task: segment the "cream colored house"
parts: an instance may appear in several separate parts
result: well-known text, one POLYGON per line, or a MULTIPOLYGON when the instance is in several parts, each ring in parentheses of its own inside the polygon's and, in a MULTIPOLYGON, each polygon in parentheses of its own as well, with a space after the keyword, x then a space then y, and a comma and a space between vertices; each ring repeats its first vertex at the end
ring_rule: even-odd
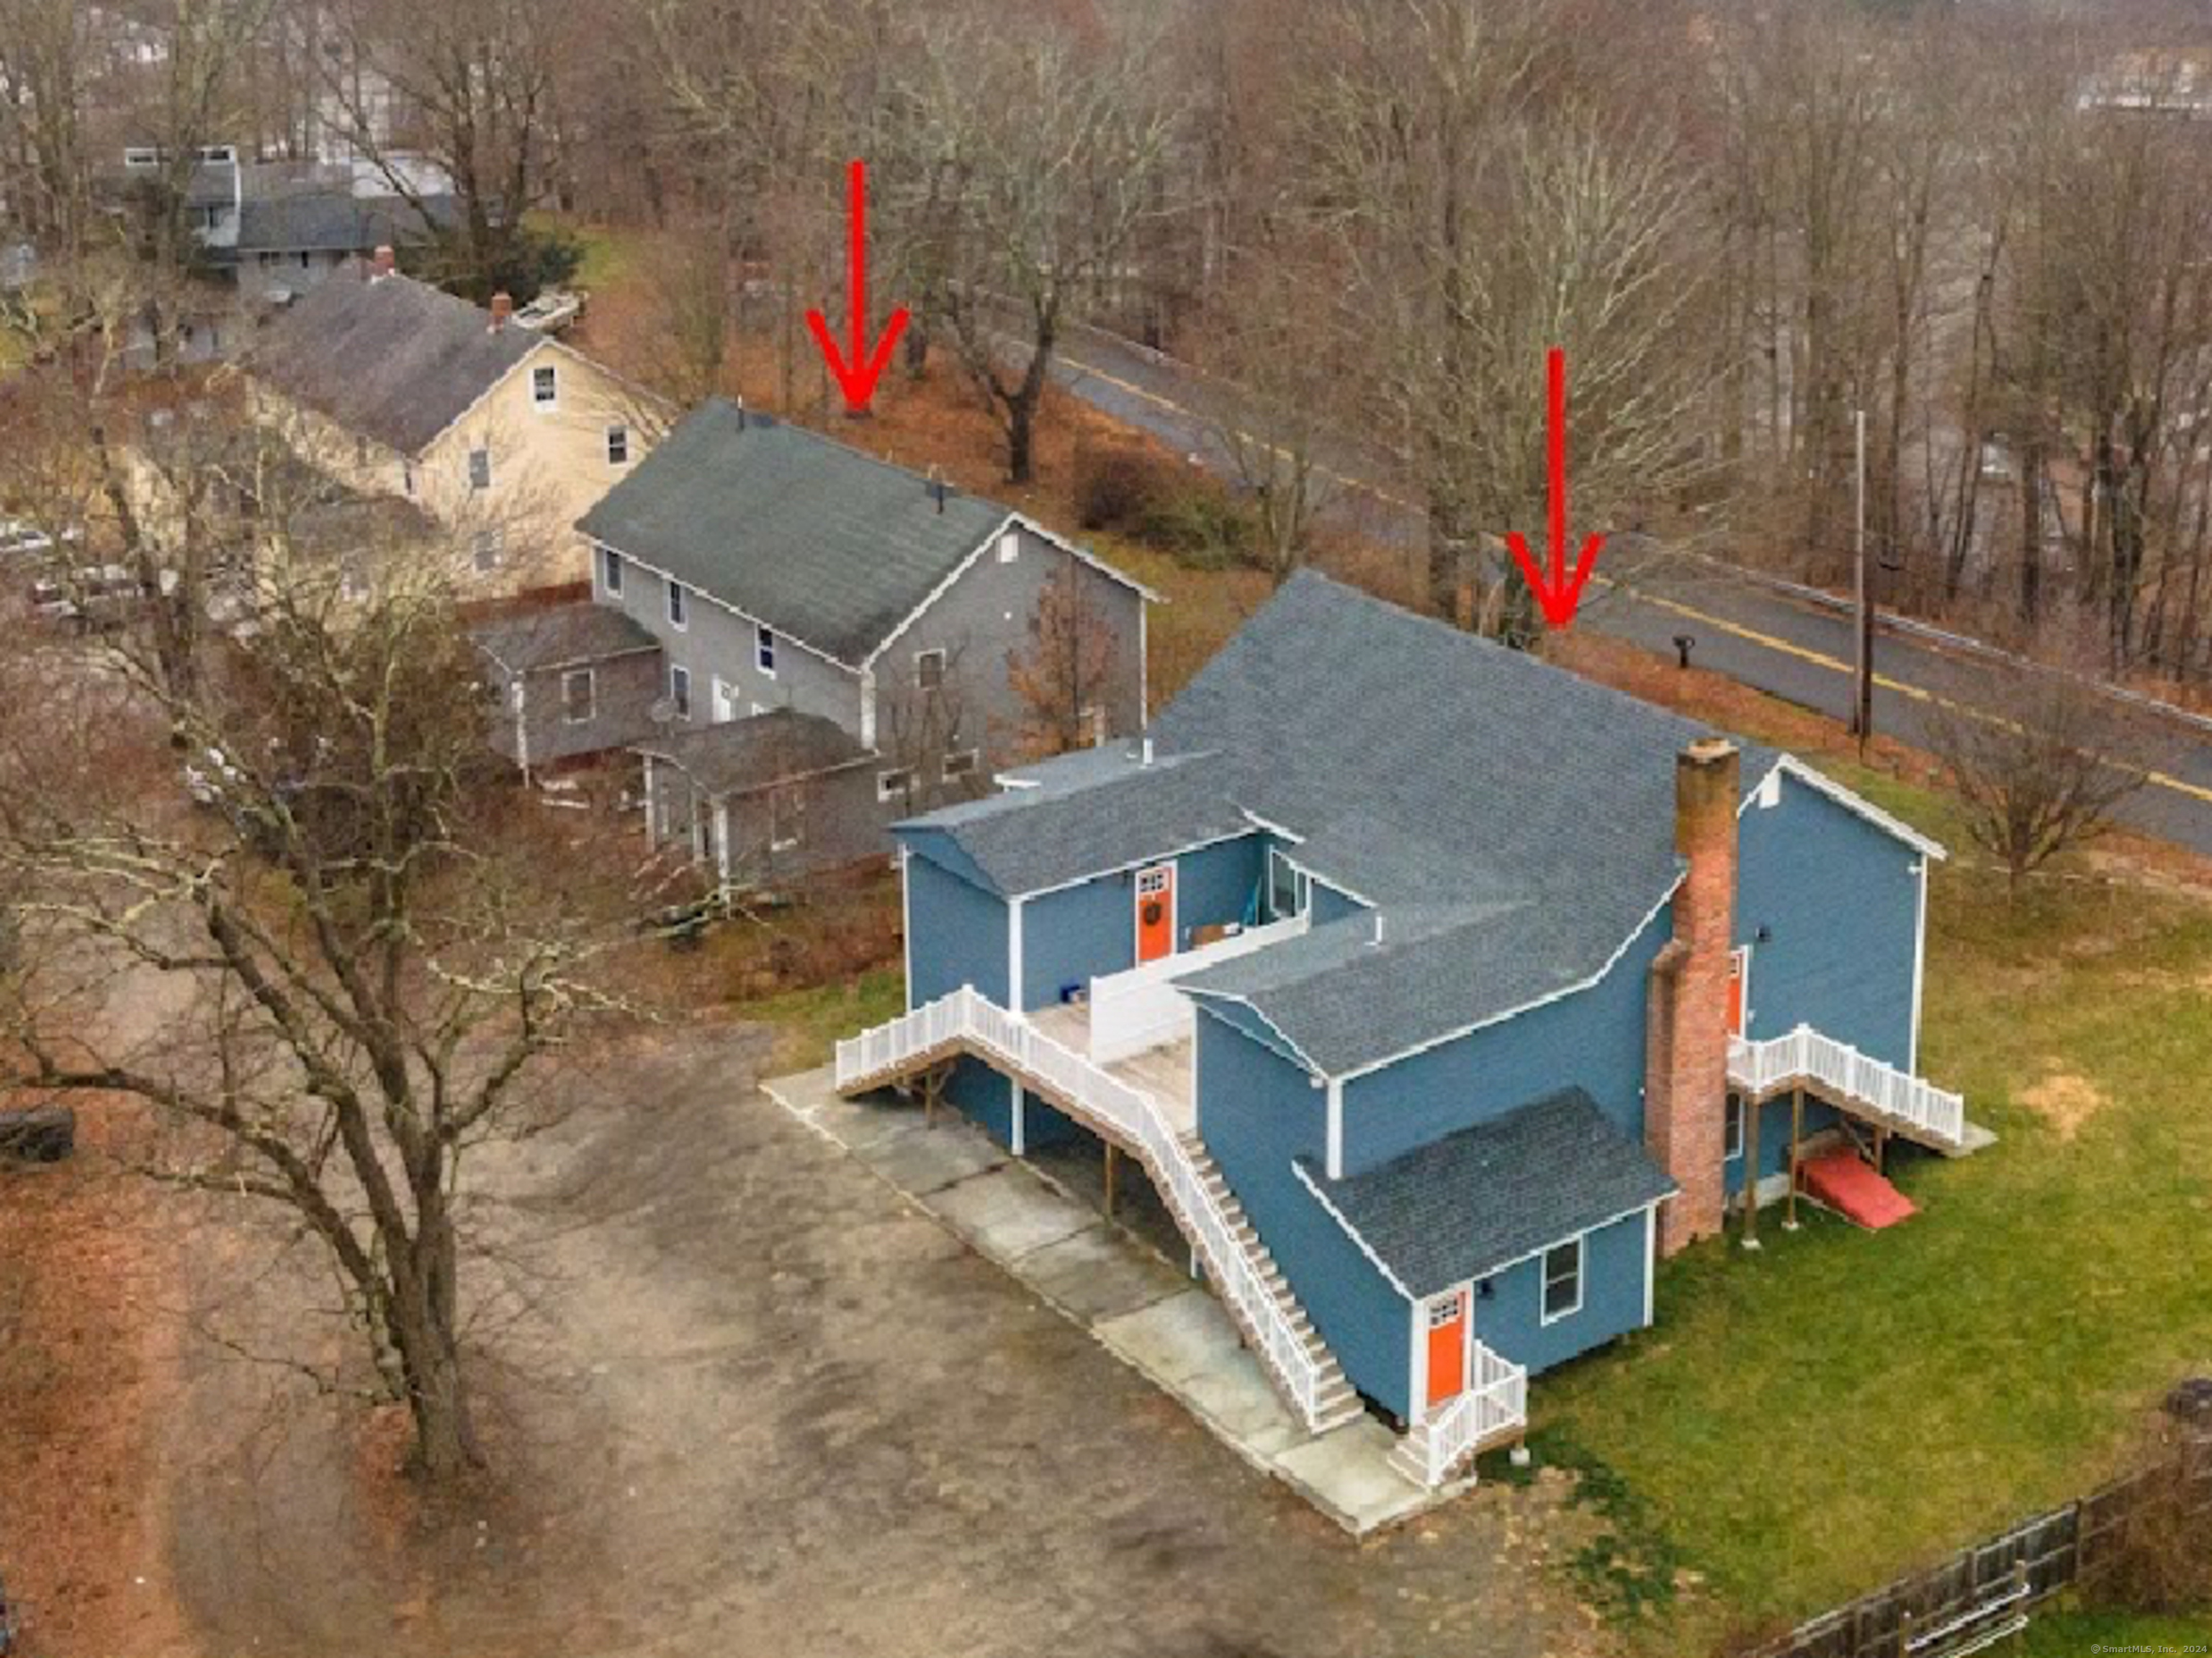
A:
POLYGON ((588 581, 588 547, 572 526, 646 452, 658 407, 647 394, 558 340, 516 326, 503 295, 488 311, 393 271, 384 251, 307 294, 266 328, 246 361, 263 418, 281 427, 295 452, 354 489, 412 500, 447 539, 466 590, 487 596, 588 581))

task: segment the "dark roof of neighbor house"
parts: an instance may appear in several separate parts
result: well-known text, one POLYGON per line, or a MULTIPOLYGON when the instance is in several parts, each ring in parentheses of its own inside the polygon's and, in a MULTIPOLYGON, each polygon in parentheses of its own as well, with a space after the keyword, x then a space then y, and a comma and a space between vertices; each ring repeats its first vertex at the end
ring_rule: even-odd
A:
POLYGON ((949 489, 940 501, 929 479, 811 432, 714 398, 691 412, 580 521, 584 534, 662 571, 842 664, 857 666, 1012 514, 1005 506, 949 489))
MULTIPOLYGON (((1237 832, 1284 831, 1297 863, 1379 912, 1328 926, 1178 980, 1185 990, 1248 1002, 1319 1071, 1339 1076, 1594 980, 1660 905, 1681 872, 1673 839, 1675 756, 1706 729, 1694 721, 1305 572, 1254 616, 1155 721, 1153 763, 1133 744, 1025 773, 1036 786, 927 816, 908 827, 945 834, 1006 894, 1035 891, 1237 832)), ((1746 789, 1779 757, 1744 744, 1746 789)))
POLYGON ((757 715, 654 736, 636 744, 642 751, 679 765, 710 798, 796 780, 872 757, 872 753, 836 721, 780 708, 757 715))
POLYGON ((543 337, 513 325, 494 330, 488 311, 400 274, 369 280, 365 265, 357 264, 333 274, 270 321, 255 342, 250 361, 253 374, 274 389, 343 427, 407 455, 419 453, 538 346, 543 337))
POLYGON ((453 197, 441 196, 423 198, 422 211, 398 197, 357 197, 346 190, 328 191, 246 200, 242 203, 235 247, 222 251, 234 258, 265 252, 372 252, 380 245, 399 246, 424 240, 431 233, 423 214, 438 228, 452 222, 456 210, 453 197))
POLYGON ((1415 1297, 1429 1296, 1477 1278, 1667 1197, 1678 1188, 1639 1146, 1610 1124, 1588 1093, 1570 1088, 1439 1139, 1361 1173, 1331 1181, 1305 1157, 1298 1165, 1352 1230, 1415 1297))
POLYGON ((544 607, 488 619, 471 629, 477 645, 501 667, 511 672, 531 672, 556 667, 585 665, 635 652, 659 649, 659 641, 625 611, 610 605, 585 601, 544 607))

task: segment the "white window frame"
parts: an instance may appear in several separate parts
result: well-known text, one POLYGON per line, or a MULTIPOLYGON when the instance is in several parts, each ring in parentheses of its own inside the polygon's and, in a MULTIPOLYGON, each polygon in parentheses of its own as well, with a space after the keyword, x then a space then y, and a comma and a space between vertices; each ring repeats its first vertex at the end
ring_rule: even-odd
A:
POLYGON ((557 366, 550 363, 532 365, 531 389, 532 408, 541 411, 556 410, 559 405, 559 388, 557 366), (541 392, 541 383, 546 389, 541 392))
POLYGON ((665 585, 665 610, 669 625, 678 631, 688 631, 688 596, 684 584, 671 578, 665 585))
POLYGON ((1009 529, 1000 536, 997 550, 997 562, 1001 564, 1010 564, 1018 561, 1020 549, 1020 538, 1018 531, 1009 529))
POLYGON ((903 798, 911 786, 912 772, 910 768, 896 768, 879 772, 878 777, 878 799, 879 803, 889 803, 903 798))
POLYGON ((926 692, 943 688, 947 669, 947 653, 941 647, 917 651, 915 654, 915 674, 916 689, 926 692), (929 683, 925 665, 933 660, 935 666, 935 683, 929 683))
POLYGON ((757 671, 768 678, 776 677, 776 636, 775 631, 765 624, 756 623, 755 659, 757 671))
POLYGON ((788 784, 772 787, 769 793, 769 848, 772 853, 788 851, 803 844, 805 836, 806 805, 804 784, 788 784), (787 800, 796 802, 795 822, 787 826, 794 831, 785 835, 786 824, 781 805, 787 800))
POLYGON ((479 574, 487 574, 499 569, 504 562, 503 531, 497 527, 476 530, 471 537, 471 561, 474 570, 479 574))
POLYGON ((563 723, 570 726, 589 724, 597 718, 595 670, 586 667, 563 671, 561 683, 562 708, 563 723), (569 690, 580 680, 584 687, 584 711, 580 714, 574 711, 574 704, 569 690))
POLYGON ((466 467, 467 481, 471 493, 487 493, 493 487, 493 471, 491 451, 489 443, 469 449, 467 452, 466 467), (481 483, 477 482, 479 475, 478 461, 481 460, 481 483))
POLYGON ((1280 920, 1309 914, 1311 900, 1311 878, 1286 857, 1279 847, 1270 847, 1267 887, 1269 910, 1273 919, 1280 920), (1291 875, 1293 907, 1285 912, 1276 909, 1277 872, 1286 870, 1291 875))
POLYGON ((625 467, 630 463, 629 443, 629 429, 626 423, 617 422, 607 426, 605 432, 606 463, 612 467, 625 467))
POLYGON ((1750 1108, 1740 1095, 1731 1091, 1725 1096, 1723 1137, 1724 1162, 1734 1162, 1741 1159, 1744 1152, 1745 1114, 1750 1108))
POLYGON ((981 768, 979 750, 974 748, 954 750, 945 755, 940 763, 940 774, 945 780, 950 782, 975 775, 981 768))
POLYGON ((624 556, 612 547, 602 544, 599 546, 600 581, 603 591, 612 596, 620 596, 623 593, 624 556))
POLYGON ((1580 1235, 1546 1248, 1539 1257, 1540 1325, 1546 1327, 1578 1315, 1584 1305, 1587 1266, 1586 1235, 1580 1235), (1552 1257, 1564 1250, 1572 1250, 1573 1303, 1553 1312, 1551 1306, 1551 1292, 1554 1277, 1552 1267, 1552 1257))
POLYGON ((678 718, 689 721, 692 719, 691 681, 689 668, 680 664, 672 663, 669 665, 668 688, 670 701, 678 718))

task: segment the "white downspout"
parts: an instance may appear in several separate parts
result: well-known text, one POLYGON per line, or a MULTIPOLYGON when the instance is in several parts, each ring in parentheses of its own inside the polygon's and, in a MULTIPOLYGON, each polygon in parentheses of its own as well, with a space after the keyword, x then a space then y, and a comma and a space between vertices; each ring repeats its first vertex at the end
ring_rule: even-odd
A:
MULTIPOLYGON (((1018 896, 1008 901, 1008 1009, 1018 1017, 1024 1012, 1023 979, 1023 900, 1018 896)), ((1019 1079, 1010 1077, 1010 1148, 1016 1157, 1025 1154, 1025 1098, 1019 1079)))

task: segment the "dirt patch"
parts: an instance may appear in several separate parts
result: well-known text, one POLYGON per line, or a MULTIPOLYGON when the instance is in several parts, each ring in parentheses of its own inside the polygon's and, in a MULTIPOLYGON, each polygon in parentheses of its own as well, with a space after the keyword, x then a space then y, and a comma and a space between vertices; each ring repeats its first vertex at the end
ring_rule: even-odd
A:
POLYGON ((2050 1067, 2042 1079, 2020 1094, 2020 1102, 2042 1118, 2063 1140, 2072 1140, 2083 1125, 2106 1108, 2110 1102, 2092 1081, 2077 1074, 2050 1067))
POLYGON ((0 1566, 24 1629, 23 1654, 188 1655, 197 1651, 175 1602, 166 1551, 167 1519, 154 1446, 176 1382, 175 1260, 148 1192, 114 1163, 145 1129, 131 1106, 80 1100, 78 1157, 65 1164, 29 1169, 0 1165, 0 1455, 7 1469, 6 1531, 0 1538, 0 1566))

